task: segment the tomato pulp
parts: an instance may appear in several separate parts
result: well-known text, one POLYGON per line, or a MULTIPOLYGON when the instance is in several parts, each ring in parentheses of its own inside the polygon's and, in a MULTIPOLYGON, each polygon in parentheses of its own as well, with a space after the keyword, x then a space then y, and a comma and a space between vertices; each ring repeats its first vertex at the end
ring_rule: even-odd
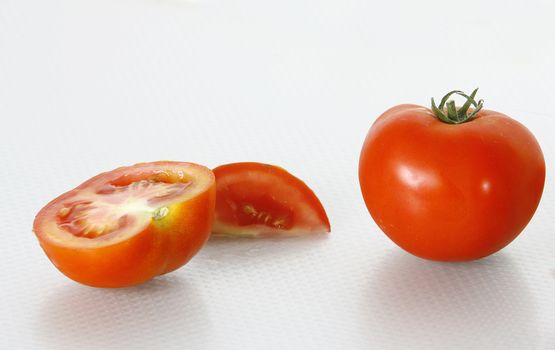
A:
POLYGON ((215 179, 210 169, 195 164, 168 161, 164 162, 143 163, 120 168, 96 176, 50 202, 36 216, 33 229, 46 255, 60 271, 73 280, 87 285, 99 287, 122 287, 134 285, 179 268, 192 258, 209 237, 212 225, 215 202, 215 179))
POLYGON ((312 190, 303 182, 280 167, 260 163, 247 162, 223 165, 214 169, 217 185, 217 193, 214 234, 219 235, 252 237, 275 236, 293 236, 330 231, 329 221, 322 205, 312 190))
MULTIPOLYGON (((462 95, 470 99, 463 110, 456 110, 452 101, 447 102, 453 118, 453 123, 443 121, 430 109, 416 105, 399 105, 388 110, 377 119, 368 133, 361 151, 359 165, 359 180, 364 200, 371 216, 388 237, 405 250, 422 258, 445 261, 456 261, 478 259, 500 250, 517 237, 531 219, 540 201, 545 179, 545 163, 539 144, 528 129, 508 116, 494 111, 480 110, 481 105, 474 101, 475 92, 470 96, 462 95), (468 104, 474 105, 474 111, 468 108, 468 104)), ((442 112, 445 101, 445 97, 440 106, 442 112)))

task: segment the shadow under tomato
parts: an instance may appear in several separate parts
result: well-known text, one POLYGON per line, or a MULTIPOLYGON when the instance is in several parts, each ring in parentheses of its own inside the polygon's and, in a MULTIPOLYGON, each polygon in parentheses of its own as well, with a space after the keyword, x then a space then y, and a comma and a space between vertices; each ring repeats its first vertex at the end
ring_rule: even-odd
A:
POLYGON ((422 260, 400 251, 396 251, 385 256, 383 262, 371 277, 367 299, 362 301, 360 307, 366 313, 368 322, 373 332, 379 331, 380 336, 375 340, 389 346, 395 343, 395 348, 429 349, 534 349, 537 345, 538 334, 537 318, 531 294, 522 275, 509 256, 502 253, 475 262, 459 263, 441 263, 422 260))
POLYGON ((267 259, 288 259, 291 255, 298 256, 301 254, 308 257, 312 254, 317 254, 322 245, 328 241, 330 234, 326 233, 320 234, 312 234, 303 236, 291 237, 261 238, 236 238, 212 236, 196 258, 196 263, 200 260, 209 260, 215 263, 222 262, 228 263, 233 262, 239 264, 247 264, 251 265, 253 258, 262 263, 267 259))
POLYGON ((184 348, 200 344, 206 347, 206 335, 210 333, 211 325, 206 313, 204 302, 193 285, 175 276, 168 275, 159 277, 138 287, 119 289, 97 289, 76 284, 65 285, 57 290, 44 296, 44 303, 37 316, 37 325, 34 330, 38 341, 42 348, 69 349, 106 349, 163 348, 164 339, 173 340, 172 345, 176 345, 175 340, 180 339, 184 348))

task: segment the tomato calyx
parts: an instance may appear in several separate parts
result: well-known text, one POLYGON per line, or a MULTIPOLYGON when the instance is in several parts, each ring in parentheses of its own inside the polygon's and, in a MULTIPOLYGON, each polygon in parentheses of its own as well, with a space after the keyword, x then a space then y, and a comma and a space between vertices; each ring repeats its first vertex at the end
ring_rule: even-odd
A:
POLYGON ((439 106, 436 106, 433 96, 431 100, 432 110, 436 117, 443 122, 449 124, 459 124, 467 122, 473 119, 478 113, 482 109, 484 101, 482 100, 476 101, 475 99, 478 89, 477 87, 469 96, 460 90, 453 90, 445 95, 440 102, 439 106), (463 97, 467 99, 462 107, 458 108, 455 105, 455 101, 449 98, 455 94, 463 97), (471 105, 474 109, 470 110, 471 105))

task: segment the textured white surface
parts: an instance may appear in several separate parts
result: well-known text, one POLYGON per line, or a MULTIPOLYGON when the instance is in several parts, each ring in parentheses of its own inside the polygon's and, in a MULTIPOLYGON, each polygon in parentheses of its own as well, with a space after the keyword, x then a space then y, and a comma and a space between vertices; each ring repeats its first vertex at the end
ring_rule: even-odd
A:
POLYGON ((555 115, 552 104, 555 91, 555 4, 551 1, 469 1, 457 5, 442 1, 388 1, 124 0, 1 0, 0 5, 0 233, 0 349, 502 349, 555 349, 555 186, 553 182, 555 115), (159 159, 193 161, 212 166, 232 161, 251 160, 280 164, 312 185, 327 209, 334 230, 330 236, 279 241, 213 240, 184 269, 131 290, 99 290, 81 286, 63 277, 46 258, 31 232, 33 216, 47 201, 97 173, 120 165, 159 159), (391 243, 369 218, 359 193, 356 173, 359 148, 372 121, 386 108, 402 102, 428 104, 429 98, 455 88, 469 90, 478 85, 488 108, 503 111, 524 123, 534 132, 544 150, 548 171, 544 195, 538 212, 523 234, 503 252, 481 261, 465 264, 437 264, 410 257, 391 243))

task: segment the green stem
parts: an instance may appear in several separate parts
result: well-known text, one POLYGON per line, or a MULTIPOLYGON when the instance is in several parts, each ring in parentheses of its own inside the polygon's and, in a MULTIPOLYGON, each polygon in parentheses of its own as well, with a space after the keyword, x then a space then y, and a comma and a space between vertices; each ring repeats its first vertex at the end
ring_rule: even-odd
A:
POLYGON ((470 96, 466 95, 464 92, 457 90, 452 91, 445 95, 441 100, 439 106, 436 105, 433 97, 431 100, 432 110, 436 117, 442 121, 449 124, 460 124, 472 120, 483 107, 483 100, 476 101, 475 99, 478 89, 477 87, 471 94, 470 96), (463 106, 458 109, 456 108, 454 100, 448 100, 454 94, 467 98, 463 106), (469 114, 468 112, 471 106, 475 107, 469 114))

